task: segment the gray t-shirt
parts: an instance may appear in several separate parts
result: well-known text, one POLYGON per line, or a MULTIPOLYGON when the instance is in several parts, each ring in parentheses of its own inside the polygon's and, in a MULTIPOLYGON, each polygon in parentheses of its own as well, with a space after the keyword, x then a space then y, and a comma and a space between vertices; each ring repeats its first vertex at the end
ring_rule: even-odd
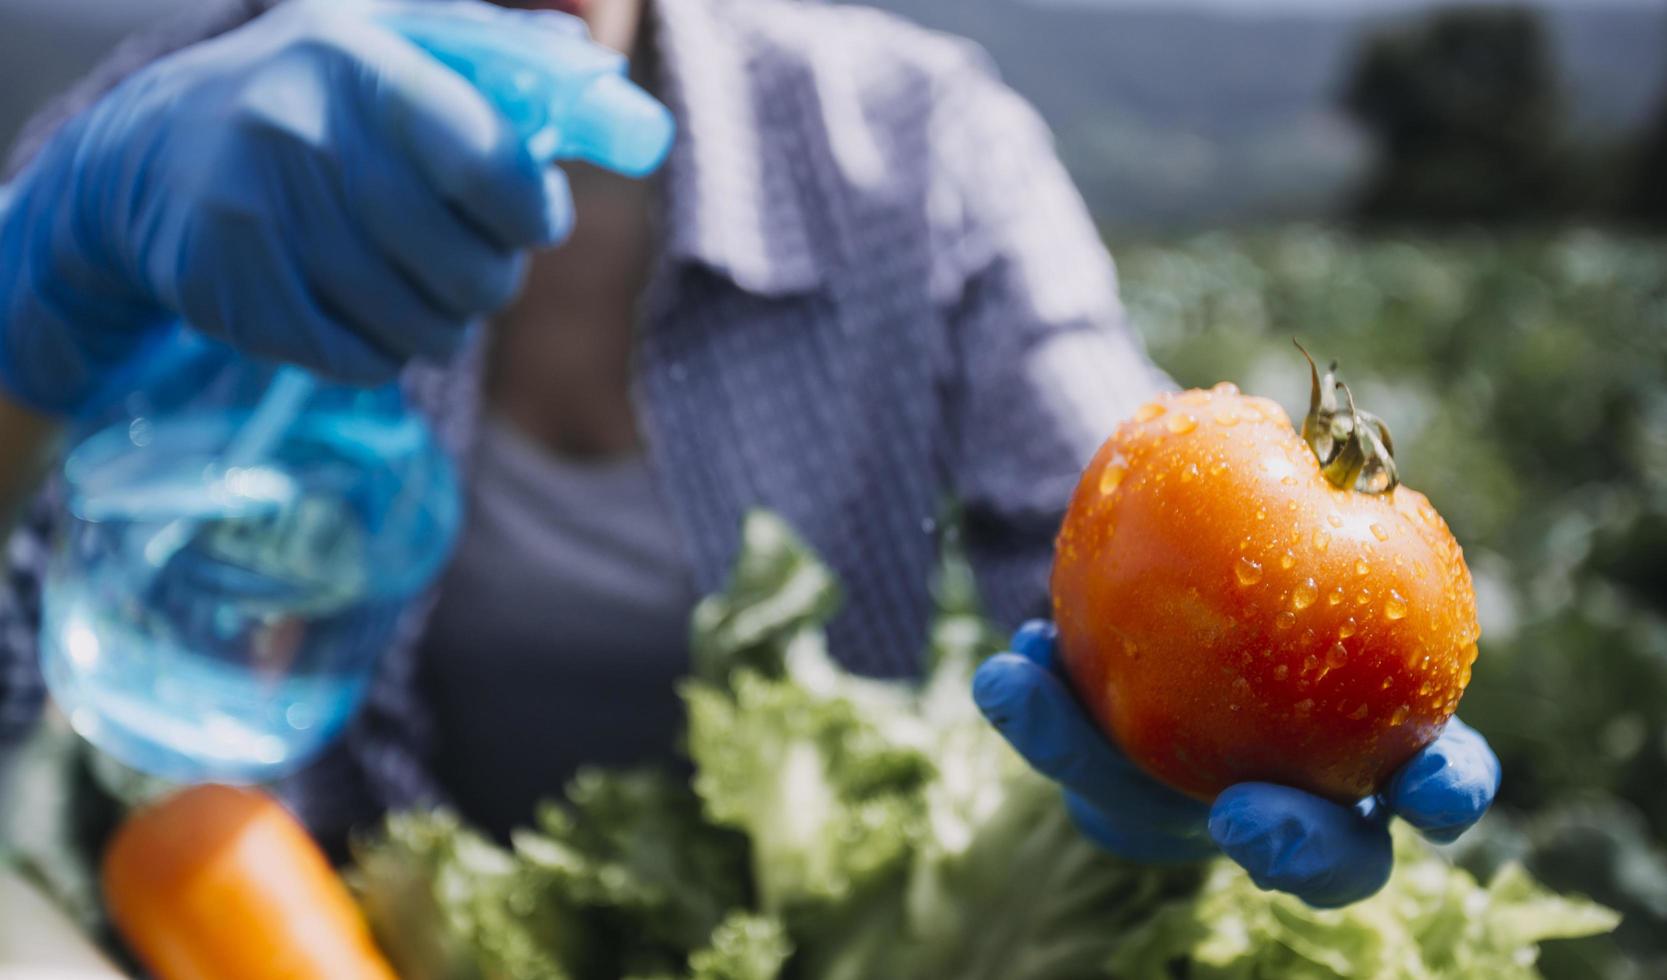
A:
POLYGON ((466 816, 496 833, 529 821, 536 801, 556 795, 577 767, 586 764, 619 765, 670 760, 682 712, 673 686, 688 664, 688 617, 697 596, 681 545, 646 461, 639 456, 594 463, 561 459, 500 419, 487 419, 476 452, 466 525, 421 651, 421 683, 435 717, 436 774, 466 816))

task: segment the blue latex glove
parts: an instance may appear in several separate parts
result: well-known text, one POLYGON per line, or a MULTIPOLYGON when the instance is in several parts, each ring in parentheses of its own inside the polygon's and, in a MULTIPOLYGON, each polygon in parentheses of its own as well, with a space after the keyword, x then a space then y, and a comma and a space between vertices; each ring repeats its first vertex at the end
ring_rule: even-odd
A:
POLYGON ((1139 770, 1102 734, 1077 701, 1056 662, 1054 625, 1034 620, 1016 632, 1011 651, 983 663, 974 678, 974 697, 984 714, 1031 765, 1063 786, 1069 812, 1085 834, 1112 852, 1129 859, 1153 862, 1190 861, 1220 850, 1244 867, 1260 887, 1292 893, 1315 906, 1336 907, 1363 899, 1380 889, 1391 873, 1392 857, 1387 819, 1396 814, 1436 841, 1449 842, 1478 821, 1491 803, 1500 783, 1499 762, 1480 734, 1454 718, 1442 736, 1402 767, 1380 798, 1346 808, 1290 787, 1251 782, 1228 788, 1210 806, 1163 786, 1139 770))
MULTIPOLYGON (((300 364, 338 380, 368 384, 387 380, 411 357, 446 358, 458 349, 468 323, 507 303, 519 287, 527 250, 562 241, 573 223, 571 198, 561 171, 537 163, 509 120, 458 74, 372 18, 406 8, 433 12, 436 5, 295 0, 235 31, 162 59, 133 76, 58 133, 0 204, 0 382, 18 401, 49 414, 72 414, 161 327, 178 318, 252 356, 300 364)), ((475 36, 525 36, 530 14, 468 3, 475 36)))

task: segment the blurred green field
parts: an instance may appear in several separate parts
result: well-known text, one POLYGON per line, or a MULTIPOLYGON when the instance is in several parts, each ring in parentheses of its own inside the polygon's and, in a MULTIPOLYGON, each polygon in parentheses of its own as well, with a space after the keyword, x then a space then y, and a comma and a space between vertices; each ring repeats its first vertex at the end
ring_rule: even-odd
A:
POLYGON ((1299 419, 1308 395, 1307 367, 1290 344, 1297 336, 1321 358, 1337 358, 1358 400, 1392 425, 1405 482, 1427 493, 1455 529, 1476 578, 1483 634, 1480 660, 1460 713, 1489 736, 1504 761, 1506 774, 1499 809, 1454 852, 1461 861, 1483 870, 1516 856, 1556 889, 1585 893, 1626 913, 1615 938, 1553 945, 1544 968, 1550 976, 1667 977, 1667 345, 1667 242, 1575 230, 1536 236, 1360 237, 1310 227, 1241 235, 1213 234, 1164 245, 1114 246, 1131 315, 1158 363, 1189 387, 1225 379, 1278 400, 1299 419))

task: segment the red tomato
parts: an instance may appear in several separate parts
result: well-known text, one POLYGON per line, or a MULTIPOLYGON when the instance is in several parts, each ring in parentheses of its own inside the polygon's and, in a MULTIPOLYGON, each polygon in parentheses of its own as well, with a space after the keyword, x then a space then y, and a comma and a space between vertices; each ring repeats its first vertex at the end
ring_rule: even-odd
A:
POLYGON ((1051 587, 1063 661, 1081 700, 1134 761, 1157 779, 1206 801, 1233 783, 1252 780, 1289 784, 1342 803, 1377 791, 1399 766, 1442 731, 1470 678, 1479 634, 1471 576, 1448 526, 1422 494, 1396 484, 1382 423, 1322 396, 1316 374, 1316 450, 1297 434, 1280 406, 1225 385, 1168 396, 1143 407, 1102 446, 1077 486, 1058 540, 1051 587))

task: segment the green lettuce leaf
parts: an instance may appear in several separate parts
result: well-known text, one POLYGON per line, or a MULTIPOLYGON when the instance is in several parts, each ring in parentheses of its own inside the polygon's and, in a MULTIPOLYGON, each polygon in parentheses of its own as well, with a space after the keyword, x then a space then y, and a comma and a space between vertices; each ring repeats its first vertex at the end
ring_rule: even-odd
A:
POLYGON ((1413 980, 1488 978, 1492 980, 1526 980, 1540 976, 1535 966, 1540 941, 1606 933, 1619 922, 1615 913, 1584 900, 1557 896, 1536 885, 1519 865, 1506 865, 1486 887, 1450 864, 1410 830, 1396 826, 1396 869, 1385 889, 1372 898, 1340 910, 1315 910, 1288 896, 1261 891, 1236 866, 1217 860, 1199 894, 1171 903, 1125 938, 1107 964, 1114 975, 1139 980, 1174 977, 1173 963, 1188 962, 1187 978, 1265 978, 1413 980))
MULTIPOLYGON (((748 668, 735 672, 731 691, 694 683, 685 689, 689 718, 688 749, 698 768, 694 784, 713 822, 743 831, 751 842, 753 874, 763 911, 780 913, 798 905, 847 901, 860 889, 900 867, 923 830, 925 806, 920 792, 932 769, 928 759, 916 749, 890 741, 857 703, 838 696, 822 698, 789 680, 772 681, 748 668)), ((801 645, 803 656, 821 656, 801 645)))
POLYGON ((349 877, 376 938, 403 980, 573 980, 569 966, 583 960, 583 931, 570 905, 512 854, 466 828, 448 811, 390 816, 377 837, 355 843, 355 866, 349 877))
POLYGON ((709 944, 690 955, 687 972, 632 973, 624 980, 778 980, 792 952, 786 929, 779 920, 737 910, 723 920, 711 935, 709 944))
POLYGON ((793 948, 781 922, 767 917, 737 912, 724 920, 714 931, 709 946, 693 954, 690 959, 691 980, 777 980, 793 948))
POLYGON ((743 521, 739 554, 725 590, 701 600, 691 618, 691 645, 694 677, 719 686, 726 685, 731 671, 745 666, 771 675, 779 674, 787 646, 800 633, 816 630, 830 618, 840 602, 840 588, 834 575, 779 517, 764 511, 753 511, 743 521))
POLYGON ((664 773, 650 770, 615 772, 588 770, 579 774, 568 788, 566 805, 547 804, 539 814, 538 829, 519 831, 513 836, 517 856, 570 903, 593 913, 592 929, 612 933, 616 942, 655 947, 675 959, 704 944, 732 909, 749 900, 746 841, 742 836, 704 821, 698 799, 687 785, 664 773))
MULTIPOLYGON (((1096 974, 1124 930, 1197 882, 1196 871, 1141 869, 1110 858, 1081 837, 1068 822, 1055 787, 1030 771, 978 712, 969 694, 977 662, 1001 647, 1001 639, 978 614, 969 570, 952 548, 933 591, 940 608, 931 636, 933 670, 924 684, 871 681, 848 674, 826 652, 820 626, 832 610, 819 602, 799 602, 796 616, 778 615, 786 606, 763 600, 774 611, 771 642, 744 644, 711 635, 704 644, 715 677, 729 677, 727 686, 702 681, 688 686, 690 752, 697 765, 696 786, 713 820, 743 829, 751 842, 762 908, 783 915, 798 948, 793 975, 804 980, 862 980, 873 977, 1069 980, 1096 974)), ((743 567, 768 567, 800 582, 820 580, 816 558, 771 516, 754 515, 742 537, 774 551, 774 558, 743 567)), ((714 601, 731 614, 744 607, 731 590, 714 601)), ((765 583, 756 575, 736 584, 758 597, 765 583)))

